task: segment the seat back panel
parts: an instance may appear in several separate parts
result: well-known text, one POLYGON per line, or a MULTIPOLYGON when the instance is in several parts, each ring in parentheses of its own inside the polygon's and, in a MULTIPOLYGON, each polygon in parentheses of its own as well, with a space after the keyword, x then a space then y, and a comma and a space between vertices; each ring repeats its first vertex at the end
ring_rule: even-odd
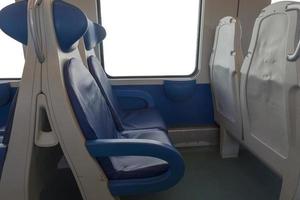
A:
POLYGON ((231 17, 226 17, 221 19, 216 31, 215 42, 210 64, 211 76, 211 81, 214 99, 215 109, 215 120, 222 126, 223 126, 238 139, 242 139, 242 125, 239 94, 239 85, 241 62, 242 58, 241 37, 241 27, 239 21, 231 17))
POLYGON ((285 163, 290 156, 293 148, 292 143, 297 137, 297 125, 300 121, 299 114, 299 103, 299 80, 300 74, 299 61, 293 62, 288 62, 287 55, 293 52, 298 42, 299 34, 299 17, 296 10, 292 11, 287 10, 288 5, 295 3, 291 2, 281 2, 269 6, 265 8, 257 19, 254 28, 253 34, 248 53, 243 64, 241 71, 241 99, 245 140, 246 145, 265 162, 278 173, 282 174, 287 163, 285 163))
POLYGON ((87 140, 88 139, 110 139, 117 138, 117 132, 109 109, 104 98, 103 97, 101 92, 93 78, 89 72, 82 63, 76 59, 70 59, 64 67, 64 78, 67 89, 71 103, 75 112, 80 126, 87 140))

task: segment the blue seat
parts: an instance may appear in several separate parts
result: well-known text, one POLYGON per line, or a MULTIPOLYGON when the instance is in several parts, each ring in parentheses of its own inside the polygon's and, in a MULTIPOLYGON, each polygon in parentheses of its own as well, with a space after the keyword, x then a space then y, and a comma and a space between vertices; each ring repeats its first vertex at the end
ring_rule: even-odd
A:
MULTIPOLYGON (((111 180, 130 179, 147 178, 160 175, 168 170, 168 163, 162 160, 154 158, 146 157, 128 156, 123 157, 111 157, 110 160, 111 163, 104 163, 107 169, 106 172, 108 176, 111 180)), ((161 142, 168 145, 172 146, 171 142, 165 133, 160 130, 155 129, 153 130, 147 129, 145 130, 141 130, 122 132, 119 138, 126 139, 137 139, 152 140, 161 142)))
MULTIPOLYGON (((9 97, 8 102, 5 103, 5 105, 1 105, 0 108, 0 137, 3 136, 4 136, 7 131, 7 124, 9 124, 9 117, 11 110, 11 109, 15 109, 12 107, 14 106, 13 103, 14 97, 16 94, 14 89, 10 89, 9 93, 9 97)), ((1 93, 0 95, 1 99, 3 97, 1 93)))
POLYGON ((118 100, 113 92, 112 87, 108 78, 104 70, 96 56, 90 56, 88 59, 88 63, 89 69, 91 73, 95 79, 103 94, 112 112, 114 118, 117 123, 119 128, 122 130, 146 129, 150 129, 157 128, 163 130, 168 130, 159 112, 154 108, 146 108, 135 110, 121 110, 118 100))
MULTIPOLYGON (((111 112, 103 95, 97 83, 89 71, 83 64, 81 60, 73 58, 66 62, 63 71, 65 86, 74 112, 80 127, 86 140, 86 147, 92 157, 97 161, 108 177, 110 190, 113 195, 134 195, 144 193, 155 192, 167 189, 176 184, 182 177, 184 173, 184 163, 181 156, 171 143, 166 133, 159 129, 131 130, 119 130, 113 119, 111 112)), ((59 48, 64 52, 72 52, 76 47, 75 43, 83 36, 87 29, 87 20, 85 15, 79 9, 72 5, 59 0, 53 1, 53 18, 59 48)), ((27 37, 22 37, 27 34, 27 29, 26 19, 26 1, 13 4, 5 9, 8 12, 1 12, 0 17, 1 27, 3 31, 15 39, 25 44, 27 43, 27 37), (16 21, 14 28, 8 27, 3 19, 6 15, 15 21, 17 13, 22 13, 21 21, 16 21), (14 34, 17 30, 16 26, 20 27, 23 32, 22 36, 14 34)), ((16 95, 12 103, 8 122, 2 143, 0 146, 0 167, 2 167, 4 162, 7 148, 9 141, 17 96, 16 95)))
POLYGON ((12 96, 11 92, 11 88, 9 83, 4 83, 0 84, 0 136, 2 136, 5 134, 6 126, 8 118, 8 116, 11 104, 11 100, 12 100, 11 96, 12 96))
POLYGON ((5 126, 3 134, 1 138, 0 139, 0 177, 2 173, 2 170, 5 160, 7 150, 8 144, 9 146, 9 141, 11 133, 15 111, 17 101, 18 91, 17 89, 10 106, 7 122, 5 126))
MULTIPOLYGON (((4 137, 3 136, 5 132, 5 127, 6 129, 5 125, 2 125, 0 128, 0 137, 4 137)), ((0 143, 1 143, 1 142, 0 141, 0 143)))
POLYGON ((68 95, 79 124, 87 141, 87 147, 91 155, 95 157, 105 172, 109 180, 109 186, 113 195, 121 195, 136 194, 161 191, 174 185, 182 178, 184 171, 184 163, 180 155, 171 143, 166 133, 159 129, 130 130, 122 131, 118 129, 105 99, 98 85, 93 77, 80 60, 74 58, 65 63, 64 69, 64 79, 68 95))
MULTIPOLYGON (((146 108, 135 110, 123 110, 120 106, 117 98, 113 91, 110 81, 107 76, 97 57, 93 55, 87 58, 89 70, 95 79, 103 94, 109 106, 113 116, 120 130, 148 129, 157 128, 163 130, 168 130, 159 112, 154 108, 146 108)), ((88 51, 92 50, 97 44, 103 41, 106 35, 106 32, 104 28, 98 24, 93 23, 89 23, 89 27, 84 37, 85 46, 88 51)))

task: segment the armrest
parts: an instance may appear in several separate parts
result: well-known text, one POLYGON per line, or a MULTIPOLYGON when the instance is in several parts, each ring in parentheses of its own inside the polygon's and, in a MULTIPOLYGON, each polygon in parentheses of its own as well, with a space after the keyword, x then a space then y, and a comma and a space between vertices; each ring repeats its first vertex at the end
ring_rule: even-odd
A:
POLYGON ((178 152, 173 146, 156 141, 151 140, 137 139, 99 139, 92 141, 87 141, 86 144, 88 150, 93 157, 100 157, 123 156, 139 156, 154 157, 163 160, 167 162, 169 167, 168 171, 161 175, 156 177, 146 178, 142 179, 122 180, 115 180, 109 181, 109 186, 112 194, 117 196, 126 195, 133 195, 146 193, 151 192, 156 192, 164 190, 169 188, 177 183, 182 177, 184 173, 184 164, 183 160, 181 156, 178 152))
POLYGON ((122 156, 146 156, 158 158, 167 161, 171 164, 179 157, 181 158, 181 156, 174 147, 168 144, 164 144, 160 142, 152 140, 140 139, 100 139, 92 141, 86 141, 86 145, 89 152, 93 157, 99 157, 122 156))
POLYGON ((0 105, 1 107, 6 105, 10 102, 11 96, 10 92, 11 88, 9 83, 0 83, 0 97, 1 95, 0 101, 0 105))
POLYGON ((119 89, 115 90, 116 97, 125 97, 138 98, 144 100, 147 104, 148 108, 152 108, 155 107, 155 104, 153 99, 151 95, 150 95, 146 92, 139 90, 123 90, 119 89))

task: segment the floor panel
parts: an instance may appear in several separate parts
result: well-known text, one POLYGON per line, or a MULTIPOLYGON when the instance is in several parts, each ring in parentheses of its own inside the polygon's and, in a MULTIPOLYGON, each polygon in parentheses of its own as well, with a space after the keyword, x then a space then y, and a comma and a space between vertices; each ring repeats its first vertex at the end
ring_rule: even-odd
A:
MULTIPOLYGON (((131 197, 122 197, 121 200, 278 200, 281 184, 280 178, 273 173, 252 155, 248 152, 244 150, 240 153, 240 157, 236 159, 221 159, 217 149, 192 148, 192 149, 181 150, 186 164, 186 172, 182 181, 176 186, 167 191, 155 194, 131 197)), ((66 200, 70 199, 75 200, 81 200, 80 194, 70 171, 68 170, 58 171, 57 177, 54 177, 47 188, 43 192, 41 196, 41 200, 66 200)))

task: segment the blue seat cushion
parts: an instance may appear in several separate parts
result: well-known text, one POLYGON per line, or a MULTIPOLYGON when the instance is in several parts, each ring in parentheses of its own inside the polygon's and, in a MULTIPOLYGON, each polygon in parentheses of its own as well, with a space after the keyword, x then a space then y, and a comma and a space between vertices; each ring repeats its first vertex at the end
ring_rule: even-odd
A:
POLYGON ((84 134, 85 138, 89 140, 100 139, 110 139, 117 138, 117 131, 111 115, 110 111, 102 94, 97 84, 88 70, 83 64, 81 60, 73 58, 66 62, 64 68, 64 79, 70 101, 77 118, 79 124, 84 134))
POLYGON ((5 134, 8 117, 10 109, 11 103, 11 88, 9 83, 2 83, 4 84, 0 84, 0 136, 2 136, 5 134))
POLYGON ((88 50, 92 50, 93 49, 100 43, 105 39, 106 35, 106 31, 103 26, 100 25, 89 20, 88 21, 88 29, 85 34, 84 37, 85 48, 88 50))
POLYGON ((1 177, 2 171, 5 160, 6 153, 7 149, 6 146, 0 143, 0 179, 1 177))
MULTIPOLYGON (((126 131, 121 132, 117 130, 109 109, 103 96, 96 82, 80 60, 73 58, 66 62, 64 69, 64 79, 68 95, 76 117, 86 139, 90 140, 101 139, 145 139, 158 141, 165 144, 172 145, 167 135, 164 131, 157 129, 153 129, 126 131)), ((145 178, 157 176, 166 172, 169 168, 168 163, 156 158, 138 156, 126 156, 122 157, 101 157, 97 159, 102 168, 106 174, 109 180, 132 179, 145 178)))
POLYGON ((146 129, 157 128, 163 130, 167 130, 167 128, 159 112, 154 108, 146 108, 148 109, 143 109, 137 110, 127 111, 123 117, 123 123, 125 127, 126 130, 142 129, 146 129))
POLYGON ((0 128, 0 137, 4 136, 4 135, 6 131, 6 126, 5 125, 1 125, 0 128))
MULTIPOLYGON (((134 156, 124 156, 122 157, 110 157, 109 160, 110 161, 101 159, 99 161, 105 172, 109 180, 136 179, 143 178, 148 178, 158 176, 166 172, 169 168, 168 163, 162 160, 155 158, 150 157, 134 156)), ((145 139, 158 141, 167 144, 172 145, 166 133, 158 129, 150 129, 146 130, 142 130, 126 131, 122 132, 120 138, 141 139, 145 139)))
POLYGON ((113 116, 114 120, 117 125, 119 130, 124 130, 124 128, 122 122, 122 116, 124 115, 123 111, 120 107, 119 103, 115 95, 114 95, 110 81, 108 78, 97 57, 93 56, 90 56, 87 60, 88 61, 88 65, 90 72, 94 78, 98 85, 110 109, 113 116))
POLYGON ((164 130, 168 130, 160 114, 157 110, 153 109, 144 109, 129 111, 125 111, 121 109, 118 101, 116 97, 113 92, 110 82, 102 66, 98 59, 94 56, 90 56, 88 59, 89 70, 95 79, 105 98, 109 106, 115 121, 119 128, 119 129, 124 130, 145 129, 154 128, 158 128, 164 130))

